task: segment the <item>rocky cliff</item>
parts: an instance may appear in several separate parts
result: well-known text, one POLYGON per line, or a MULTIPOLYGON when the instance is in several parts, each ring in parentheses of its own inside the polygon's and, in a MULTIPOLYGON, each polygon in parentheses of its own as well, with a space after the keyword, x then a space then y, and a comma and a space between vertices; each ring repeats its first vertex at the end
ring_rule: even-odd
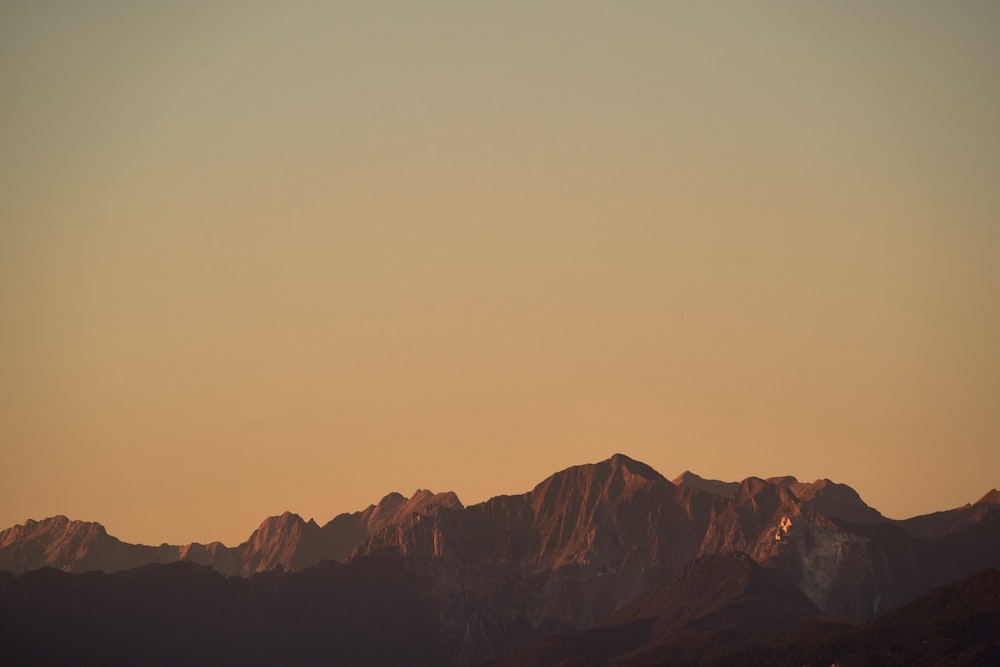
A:
POLYGON ((220 544, 152 547, 125 544, 107 534, 101 526, 58 517, 14 527, 0 534, 0 569, 21 572, 47 566, 70 572, 97 570, 112 572, 142 564, 190 560, 225 574, 247 576, 270 570, 301 571, 323 560, 352 561, 376 558, 397 563, 426 583, 426 602, 440 648, 458 664, 475 664, 497 657, 509 648, 547 634, 579 630, 601 621, 631 600, 682 574, 695 559, 742 552, 824 613, 865 621, 936 586, 1000 564, 1000 508, 992 492, 976 503, 942 513, 900 521, 887 520, 848 486, 824 479, 805 484, 790 476, 722 482, 687 473, 671 482, 647 465, 618 453, 605 461, 568 468, 550 476, 530 491, 464 507, 455 495, 419 490, 409 498, 393 492, 362 511, 339 515, 322 526, 291 513, 266 519, 246 542, 231 548, 220 544))
POLYGON ((75 521, 59 516, 37 521, 30 520, 0 532, 0 569, 16 573, 47 567, 69 572, 101 571, 110 573, 154 563, 167 563, 181 560, 209 566, 223 574, 244 576, 281 567, 287 571, 298 571, 324 560, 343 561, 372 534, 414 515, 430 512, 439 506, 453 509, 463 507, 456 495, 450 492, 437 494, 419 489, 409 500, 397 492, 387 495, 378 503, 358 512, 339 515, 323 526, 290 512, 265 519, 246 541, 235 547, 227 547, 221 543, 151 546, 128 544, 108 535, 104 527, 98 523, 75 521))

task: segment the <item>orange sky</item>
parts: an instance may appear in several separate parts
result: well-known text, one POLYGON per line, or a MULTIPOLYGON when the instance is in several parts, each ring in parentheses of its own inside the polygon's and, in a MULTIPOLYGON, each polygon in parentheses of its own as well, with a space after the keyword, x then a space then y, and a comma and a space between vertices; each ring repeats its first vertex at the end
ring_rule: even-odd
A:
POLYGON ((318 520, 362 508, 392 490, 455 490, 466 503, 525 491, 556 469, 625 452, 672 477, 685 469, 727 480, 783 474, 848 482, 883 513, 900 518, 970 502, 1000 483, 1000 45, 997 3, 779 3, 751 9, 744 3, 349 3, 247 2, 4 2, 0 11, 0 528, 58 513, 103 523, 121 539, 151 543, 244 539, 263 517, 288 509, 318 520))

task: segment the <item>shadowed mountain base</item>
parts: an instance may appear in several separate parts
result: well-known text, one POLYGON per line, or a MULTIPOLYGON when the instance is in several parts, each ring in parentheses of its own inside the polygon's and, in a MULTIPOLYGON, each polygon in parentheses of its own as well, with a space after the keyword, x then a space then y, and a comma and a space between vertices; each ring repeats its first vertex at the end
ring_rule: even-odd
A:
POLYGON ((595 629, 543 639, 510 652, 492 667, 593 667, 601 664, 622 667, 657 667, 671 665, 741 666, 784 665, 823 667, 835 664, 841 667, 877 665, 971 666, 1000 664, 1000 571, 989 570, 936 590, 869 623, 857 625, 825 617, 771 576, 743 558, 734 555, 702 560, 678 579, 632 602, 595 629))
POLYGON ((118 575, 89 574, 67 579, 49 570, 9 579, 4 600, 9 612, 11 641, 57 636, 89 642, 83 628, 105 633, 108 646, 159 646, 171 656, 172 647, 242 646, 245 638, 259 653, 287 663, 278 646, 320 657, 357 649, 366 663, 390 660, 394 646, 409 647, 407 655, 441 657, 461 666, 485 663, 538 638, 602 626, 596 643, 615 652, 598 654, 601 659, 624 659, 617 645, 671 644, 682 633, 688 643, 707 636, 707 643, 678 656, 708 655, 723 643, 716 635, 756 635, 798 625, 819 612, 862 623, 940 586, 1000 564, 1000 510, 994 492, 963 508, 902 522, 886 519, 850 488, 824 479, 802 484, 792 477, 748 478, 738 483, 717 482, 686 473, 673 483, 648 466, 618 453, 607 460, 558 471, 525 494, 498 497, 465 508, 454 495, 419 491, 409 499, 392 493, 362 512, 340 515, 323 527, 290 513, 266 520, 245 543, 231 549, 217 544, 185 549, 129 545, 112 538, 100 525, 74 522, 62 517, 16 526, 0 533, 0 568, 21 572, 45 565, 68 571, 123 568, 135 558, 202 560, 220 573, 248 575, 248 580, 231 580, 205 569, 132 570, 118 575), (203 588, 186 589, 188 578, 160 591, 153 585, 172 572, 203 573, 203 588), (369 646, 363 640, 371 631, 364 614, 392 630, 369 646), (176 615, 143 608, 141 599, 159 600, 176 615), (342 567, 313 567, 328 558, 348 559, 342 567), (108 635, 95 620, 133 631, 108 635), (47 607, 48 581, 53 586, 55 607, 47 607), (384 580, 372 572, 374 562, 386 568, 384 580), (199 623, 183 626, 184 613, 198 617, 199 623), (265 574, 280 566, 290 575, 265 574))
POLYGON ((329 664, 382 665, 440 665, 450 663, 436 648, 430 614, 423 601, 425 583, 392 561, 374 558, 358 560, 349 565, 323 564, 297 573, 267 572, 249 578, 225 577, 204 566, 184 562, 166 565, 153 565, 109 575, 101 573, 67 574, 49 568, 0 580, 0 644, 3 662, 12 665, 127 664, 144 665, 308 665, 329 664))

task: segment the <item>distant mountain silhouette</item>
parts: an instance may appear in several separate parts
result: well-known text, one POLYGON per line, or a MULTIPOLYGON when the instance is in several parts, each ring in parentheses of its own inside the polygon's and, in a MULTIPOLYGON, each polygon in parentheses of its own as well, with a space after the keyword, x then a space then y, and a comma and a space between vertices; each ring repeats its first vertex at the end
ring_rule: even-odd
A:
POLYGON ((858 626, 825 616, 750 559, 733 554, 700 559, 680 577, 634 601, 599 625, 583 631, 548 637, 515 649, 494 663, 492 667, 541 667, 551 665, 641 667, 672 665, 798 665, 822 667, 829 665, 995 665, 1000 659, 1000 571, 988 570, 938 589, 873 621, 858 626))
MULTIPOLYGON (((453 665, 459 663, 438 642, 441 618, 427 597, 435 582, 408 571, 399 560, 366 557, 345 564, 327 563, 293 573, 273 571, 246 578, 222 576, 207 567, 188 562, 148 566, 109 575, 97 572, 70 574, 47 568, 16 576, 0 573, 0 652, 6 664, 283 665, 345 664, 402 665, 453 665)), ((743 554, 724 554, 699 558, 678 577, 631 602, 593 628, 545 638, 511 650, 494 663, 495 667, 611 664, 621 667, 684 665, 992 665, 1000 659, 1000 572, 991 569, 941 588, 865 624, 854 625, 826 617, 775 572, 758 566, 743 554)))
POLYGON ((325 560, 343 561, 373 533, 413 514, 433 512, 435 507, 461 508, 462 504, 453 492, 434 494, 426 490, 419 490, 409 499, 397 493, 388 494, 378 503, 358 512, 338 515, 322 527, 291 512, 265 519, 244 543, 231 548, 217 541, 206 545, 195 543, 182 546, 163 544, 158 547, 128 544, 108 535, 104 527, 97 523, 74 521, 58 516, 39 521, 29 521, 0 532, 0 569, 18 573, 48 566, 68 572, 101 571, 111 573, 148 564, 187 560, 212 567, 220 573, 243 576, 280 567, 286 570, 299 570, 325 560))
MULTIPOLYGON (((472 665, 495 659, 514 647, 545 636, 574 632, 615 621, 613 614, 688 572, 695 582, 700 568, 727 568, 723 582, 767 581, 767 591, 785 591, 782 603, 773 607, 731 600, 716 609, 705 600, 693 602, 691 619, 740 618, 741 610, 756 609, 748 620, 808 616, 791 598, 808 601, 811 611, 863 622, 942 585, 984 569, 1000 567, 1000 505, 989 501, 995 491, 974 505, 902 521, 887 520, 848 486, 825 480, 802 484, 793 477, 749 478, 737 483, 717 482, 687 472, 673 483, 645 464, 618 453, 605 461, 571 467, 551 475, 530 491, 464 507, 455 495, 419 491, 408 499, 394 492, 362 511, 339 515, 323 526, 290 513, 266 519, 247 541, 233 548, 219 544, 151 547, 121 543, 98 526, 60 517, 13 527, 0 533, 0 568, 19 574, 45 565, 69 572, 96 570, 111 572, 142 565, 186 560, 209 566, 221 574, 248 577, 279 568, 287 573, 304 572, 325 561, 394 563, 421 582, 420 601, 433 629, 433 645, 455 665, 472 665), (709 558, 739 552, 747 556, 709 558)), ((673 637, 658 620, 650 626, 653 639, 673 637)), ((691 584, 691 596, 706 595, 711 587, 691 584)), ((727 632, 751 631, 734 620, 727 632)), ((695 626, 680 624, 686 634, 695 626)))
POLYGON ((364 558, 347 565, 328 563, 294 573, 268 572, 245 578, 223 576, 208 567, 189 562, 146 566, 109 575, 98 572, 70 574, 47 568, 0 580, 0 661, 10 665, 287 665, 447 665, 451 661, 436 647, 432 612, 423 601, 427 584, 394 561, 364 558))
POLYGON ((559 635, 528 644, 511 652, 496 663, 497 667, 538 667, 579 661, 598 664, 654 652, 678 639, 715 633, 740 634, 774 633, 798 627, 808 622, 821 620, 825 617, 798 589, 781 579, 776 572, 762 568, 745 554, 734 552, 702 557, 690 565, 682 575, 632 601, 595 627, 574 633, 559 635))
POLYGON ((111 572, 134 567, 141 564, 170 562, 177 559, 177 548, 166 545, 155 547, 128 544, 108 535, 104 527, 98 523, 71 520, 61 515, 38 521, 31 520, 0 532, 0 569, 17 573, 42 567, 51 567, 66 571, 78 571, 99 570, 111 572))
POLYGON ((912 535, 925 538, 938 538, 960 532, 981 522, 984 518, 997 510, 997 506, 1000 502, 1000 493, 994 488, 975 503, 958 508, 915 517, 897 523, 903 530, 912 535))

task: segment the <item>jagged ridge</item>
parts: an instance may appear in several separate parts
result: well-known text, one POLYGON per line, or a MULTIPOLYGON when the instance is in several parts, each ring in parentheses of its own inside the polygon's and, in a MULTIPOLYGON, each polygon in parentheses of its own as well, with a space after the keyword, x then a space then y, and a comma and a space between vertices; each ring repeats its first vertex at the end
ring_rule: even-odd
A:
POLYGON ((0 532, 0 569, 17 573, 44 567, 50 567, 68 572, 104 571, 110 573, 153 563, 167 563, 184 560, 210 566, 222 574, 243 576, 280 567, 288 571, 300 570, 323 560, 343 561, 372 534, 411 515, 434 511, 435 507, 461 508, 462 504, 453 492, 435 494, 421 488, 408 499, 397 493, 390 493, 378 503, 358 512, 338 515, 321 527, 312 519, 305 521, 299 515, 289 512, 266 518, 246 541, 235 547, 227 547, 221 543, 149 546, 128 544, 108 535, 102 524, 69 520, 63 515, 39 521, 30 520, 0 532))
POLYGON ((348 560, 378 556, 393 559, 432 582, 428 594, 438 619, 441 645, 462 664, 482 663, 516 644, 550 632, 573 630, 594 624, 631 599, 679 575, 696 557, 738 551, 776 572, 822 610, 859 619, 869 618, 926 590, 984 567, 1000 564, 1000 512, 988 501, 927 518, 896 522, 884 518, 849 487, 826 480, 805 484, 792 477, 748 478, 738 483, 716 482, 685 473, 673 483, 648 466, 619 453, 607 460, 561 470, 522 495, 502 496, 465 508, 454 495, 419 491, 408 499, 393 493, 363 511, 339 515, 323 526, 290 513, 266 519, 247 541, 232 549, 220 544, 149 547, 124 544, 94 526, 62 519, 25 524, 0 533, 0 568, 23 569, 40 560, 66 570, 119 568, 141 558, 188 559, 209 565, 221 572, 246 575, 279 567, 293 572, 323 559, 348 560))

